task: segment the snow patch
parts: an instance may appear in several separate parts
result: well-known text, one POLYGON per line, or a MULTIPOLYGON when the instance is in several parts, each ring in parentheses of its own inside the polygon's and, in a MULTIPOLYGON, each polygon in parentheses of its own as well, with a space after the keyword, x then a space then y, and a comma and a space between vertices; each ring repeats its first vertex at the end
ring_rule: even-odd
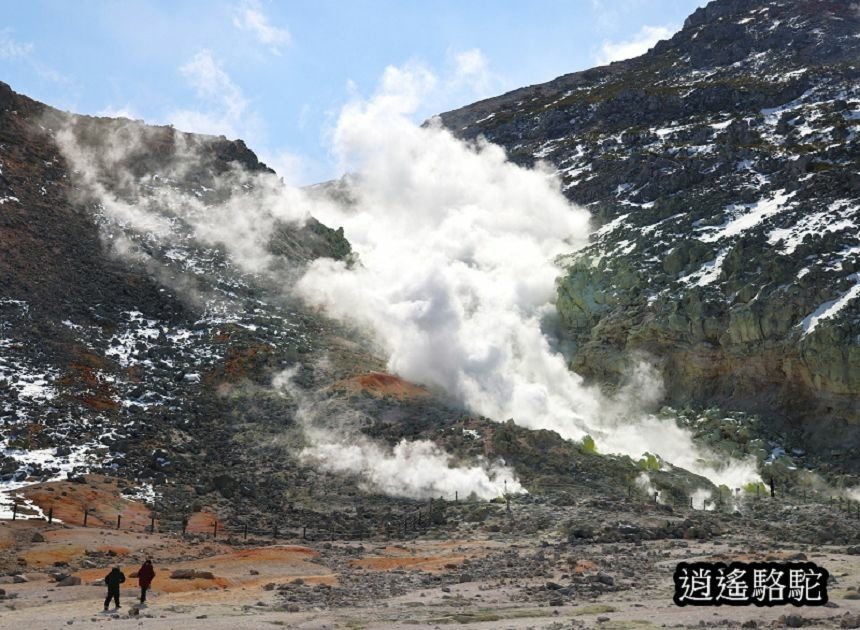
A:
POLYGON ((821 304, 816 310, 805 318, 800 325, 803 331, 802 337, 813 332, 821 321, 833 318, 838 314, 853 300, 860 297, 860 273, 855 273, 848 277, 856 283, 838 298, 821 304))
POLYGON ((730 204, 725 210, 735 217, 717 228, 713 232, 704 234, 699 239, 704 242, 714 242, 727 237, 736 236, 758 225, 767 218, 784 210, 787 202, 795 193, 787 193, 783 190, 775 192, 771 198, 763 198, 753 204, 730 204))

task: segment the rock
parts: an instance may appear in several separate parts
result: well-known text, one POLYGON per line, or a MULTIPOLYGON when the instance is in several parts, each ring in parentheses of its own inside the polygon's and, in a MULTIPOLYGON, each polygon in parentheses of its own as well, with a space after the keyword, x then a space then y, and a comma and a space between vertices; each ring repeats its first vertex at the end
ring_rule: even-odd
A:
POLYGON ((170 574, 171 579, 192 579, 195 577, 195 573, 194 569, 176 569, 170 574))
POLYGON ((860 615, 845 615, 840 621, 840 628, 855 629, 860 628, 860 615))
POLYGON ((203 579, 213 580, 215 577, 213 573, 209 571, 194 571, 193 577, 203 579))
POLYGON ((795 614, 785 615, 784 622, 784 626, 791 628, 796 628, 803 627, 804 623, 804 619, 802 616, 795 614))
POLYGON ((34 532, 31 538, 31 542, 36 543, 42 543, 46 542, 46 540, 44 536, 39 532, 34 532))
POLYGON ((81 578, 76 576, 67 576, 62 579, 57 581, 57 585, 62 587, 69 586, 76 586, 81 584, 81 578))
POLYGON ((13 583, 17 584, 26 583, 30 581, 24 576, 22 575, 15 575, 13 576, 12 577, 13 583))
POLYGON ((614 578, 610 575, 601 571, 597 573, 596 580, 599 582, 608 586, 614 586, 615 582, 614 578))
POLYGON ((461 574, 460 574, 458 579, 459 583, 467 583, 472 581, 473 579, 471 574, 467 573, 463 573, 461 574))

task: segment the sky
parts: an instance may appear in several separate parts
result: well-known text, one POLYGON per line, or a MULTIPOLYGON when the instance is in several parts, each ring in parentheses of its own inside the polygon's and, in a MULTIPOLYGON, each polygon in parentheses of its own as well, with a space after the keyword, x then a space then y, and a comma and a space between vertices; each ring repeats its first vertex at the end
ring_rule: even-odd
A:
POLYGON ((332 133, 343 106, 374 94, 387 67, 420 69, 429 81, 414 115, 415 121, 523 86, 548 81, 560 75, 640 54, 660 39, 669 38, 704 0, 443 0, 296 0, 276 2, 272 0, 75 0, 4 0, 0 26, 0 79, 17 91, 55 107, 82 114, 131 117, 153 124, 172 124, 179 129, 244 139, 253 150, 291 184, 308 184, 337 177, 344 168, 331 148, 332 133))

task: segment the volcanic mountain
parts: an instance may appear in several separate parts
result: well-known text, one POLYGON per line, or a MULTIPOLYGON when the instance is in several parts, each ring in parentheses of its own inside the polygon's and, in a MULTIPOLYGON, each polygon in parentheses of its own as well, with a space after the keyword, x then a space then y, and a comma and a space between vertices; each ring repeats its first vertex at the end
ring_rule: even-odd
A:
POLYGON ((640 57, 559 77, 547 83, 527 87, 441 115, 442 123, 463 139, 483 138, 504 147, 512 161, 529 165, 541 161, 556 172, 569 199, 587 207, 598 222, 590 246, 563 261, 566 270, 558 285, 558 305, 571 368, 603 385, 619 381, 628 354, 640 351, 660 367, 666 387, 666 401, 676 406, 714 406, 760 414, 772 432, 799 448, 826 451, 836 460, 856 468, 853 452, 860 439, 860 229, 860 9, 856 2, 799 0, 717 0, 691 14, 680 31, 640 57))
MULTIPOLYGON (((408 509, 394 479, 368 479, 319 467, 305 457, 310 415, 316 432, 342 432, 343 445, 370 440, 390 450, 421 439, 467 465, 503 458, 535 496, 559 493, 560 487, 607 493, 629 488, 641 471, 685 503, 695 488, 714 488, 707 480, 646 460, 596 455, 592 444, 481 417, 434 389, 386 374, 386 360, 376 343, 295 298, 289 286, 313 260, 332 259, 348 267, 361 264, 343 233, 314 219, 314 194, 350 203, 350 178, 294 197, 241 140, 189 134, 136 121, 69 115, 0 86, 0 480, 7 488, 88 471, 124 478, 126 496, 144 500, 178 528, 181 518, 204 504, 227 516, 256 514, 308 524, 408 509)), ((540 160, 556 170, 566 197, 590 210, 599 227, 586 248, 561 259, 562 275, 558 282, 559 334, 571 368, 609 391, 619 384, 627 357, 638 355, 659 368, 670 416, 727 455, 754 455, 762 466, 792 447, 808 450, 809 465, 855 471, 860 463, 853 455, 860 429, 860 238, 858 238, 858 126, 860 126, 860 11, 850 2, 716 0, 688 18, 682 30, 641 57, 561 77, 440 115, 442 124, 466 141, 480 136, 505 148, 511 161, 531 166, 540 160)), ((793 475, 802 450, 770 476, 793 475)), ((411 497, 434 497, 432 484, 411 497)))

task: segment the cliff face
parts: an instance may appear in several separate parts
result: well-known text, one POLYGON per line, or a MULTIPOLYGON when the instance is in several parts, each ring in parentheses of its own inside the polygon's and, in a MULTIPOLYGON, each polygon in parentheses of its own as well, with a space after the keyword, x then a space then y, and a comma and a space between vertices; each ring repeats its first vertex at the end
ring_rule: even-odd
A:
POLYGON ((798 444, 843 454, 860 440, 860 151, 860 11, 856 3, 797 0, 715 0, 689 17, 682 30, 641 57, 565 76, 441 115, 444 124, 462 138, 484 137, 505 147, 513 161, 529 164, 542 160, 555 169, 570 200, 589 207, 599 225, 589 247, 564 260, 565 273, 559 281, 557 307, 571 345, 570 367, 600 382, 616 382, 631 351, 644 352, 661 368, 672 405, 715 405, 764 414, 773 429, 788 433, 798 444))

